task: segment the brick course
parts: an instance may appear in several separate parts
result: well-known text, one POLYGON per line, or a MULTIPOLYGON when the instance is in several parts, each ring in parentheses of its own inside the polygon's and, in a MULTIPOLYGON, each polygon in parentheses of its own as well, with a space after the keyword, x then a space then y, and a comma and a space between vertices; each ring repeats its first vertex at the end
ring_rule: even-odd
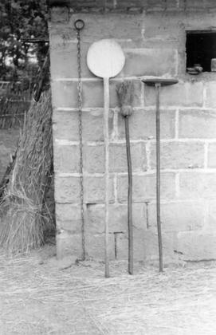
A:
POLYGON ((182 138, 195 138, 208 139, 215 138, 216 136, 216 116, 215 111, 209 110, 180 110, 179 119, 179 137, 182 138))
POLYGON ((171 49, 172 50, 154 49, 147 49, 141 48, 143 49, 126 50, 126 57, 127 61, 123 70, 125 76, 147 76, 151 75, 156 76, 160 76, 169 74, 170 75, 176 75, 176 51, 171 49))
MULTIPOLYGON (((127 205, 123 204, 111 204, 109 208, 109 229, 110 233, 127 233, 127 205)), ((104 205, 94 205, 88 205, 88 222, 86 228, 87 232, 90 234, 104 233, 105 229, 104 218, 104 205)), ((133 209, 133 224, 136 229, 145 230, 147 229, 146 215, 146 211, 145 204, 134 204, 133 209)))
MULTIPOLYGON (((181 142, 175 141, 177 142, 172 142, 162 143, 161 148, 161 169, 185 169, 204 168, 204 143, 198 142, 191 142, 189 141, 185 142, 181 142)), ((156 159, 155 144, 151 144, 151 149, 150 164, 151 168, 156 169, 156 159)))
MULTIPOLYGON (((180 84, 180 83, 172 86, 168 89, 163 87, 161 90, 161 106, 177 106, 190 107, 194 106, 195 107, 203 107, 203 82, 193 83, 192 84, 188 82, 189 83, 180 84)), ((146 85, 145 92, 145 106, 154 106, 156 98, 155 97, 155 89, 146 85)))
MULTIPOLYGON (((205 211, 205 207, 202 202, 188 202, 182 201, 184 202, 174 202, 163 204, 161 206, 161 218, 162 228, 163 232, 173 232, 186 231, 199 230, 203 227, 204 223, 205 211)), ((149 227, 156 227, 156 205, 152 203, 149 207, 149 227)))
POLYGON ((54 148, 54 158, 55 156, 54 163, 54 167, 56 172, 67 173, 74 173, 79 172, 79 146, 77 145, 55 145, 54 148))
POLYGON ((207 163, 209 168, 216 168, 216 143, 210 143, 208 146, 208 163, 207 163))
MULTIPOLYGON (((156 179, 155 174, 149 174, 141 176, 134 174, 133 181, 133 202, 144 202, 155 199, 156 189, 156 179)), ((161 178, 161 189, 162 197, 166 199, 173 199, 175 196, 175 173, 164 173, 161 178)), ((127 201, 127 176, 118 176, 118 184, 117 188, 118 200, 119 202, 123 202, 127 201)))
POLYGON ((187 173, 181 173, 180 176, 180 197, 185 198, 195 199, 198 198, 210 198, 215 197, 216 187, 216 173, 185 172, 187 173))
MULTIPOLYGON (((58 140, 79 141, 79 121, 78 112, 73 110, 74 111, 60 110, 54 110, 53 115, 53 131, 56 139, 58 140)), ((87 111, 82 113, 83 133, 83 141, 103 141, 103 116, 101 111, 92 109, 91 111, 87 111)), ((112 126, 112 113, 110 119, 110 129, 112 126)))
MULTIPOLYGON (((129 123, 130 130, 130 134, 132 139, 139 140, 141 139, 146 140, 155 138, 155 108, 152 110, 135 110, 130 119, 130 125, 129 123)), ((175 134, 175 111, 168 111, 161 109, 161 139, 168 138, 174 138, 175 134)), ((124 120, 119 116, 119 123, 118 127, 119 131, 119 138, 125 138, 125 129, 124 120)))

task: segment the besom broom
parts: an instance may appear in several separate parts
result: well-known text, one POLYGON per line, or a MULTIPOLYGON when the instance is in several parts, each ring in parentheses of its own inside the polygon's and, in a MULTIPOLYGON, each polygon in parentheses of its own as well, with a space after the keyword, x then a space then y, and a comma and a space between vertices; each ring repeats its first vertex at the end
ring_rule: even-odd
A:
POLYGON ((53 225, 49 212, 46 205, 46 192, 49 187, 51 179, 50 173, 52 166, 53 157, 52 138, 52 116, 51 97, 50 90, 42 94, 38 102, 32 100, 29 110, 25 117, 23 129, 20 137, 15 160, 12 171, 11 170, 8 183, 5 187, 0 205, 0 246, 11 253, 25 252, 41 245, 44 239, 43 233, 46 226, 53 225))
POLYGON ((120 108, 120 112, 125 122, 125 126, 126 148, 127 159, 128 173, 128 273, 132 275, 133 273, 133 231, 132 210, 132 166, 131 152, 130 143, 129 120, 129 118, 133 113, 132 104, 133 100, 134 88, 133 83, 129 81, 125 81, 117 85, 117 94, 119 102, 120 108))

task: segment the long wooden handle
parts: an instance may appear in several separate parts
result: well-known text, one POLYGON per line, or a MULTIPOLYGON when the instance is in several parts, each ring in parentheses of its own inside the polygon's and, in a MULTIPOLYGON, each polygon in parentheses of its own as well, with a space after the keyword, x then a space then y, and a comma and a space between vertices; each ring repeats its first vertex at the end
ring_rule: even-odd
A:
POLYGON ((105 157, 105 208, 105 276, 107 279, 110 275, 109 274, 109 98, 109 78, 104 78, 104 135, 105 157))
POLYGON ((155 88, 156 86, 156 180, 157 178, 156 185, 156 191, 157 211, 157 223, 158 237, 159 257, 159 271, 162 272, 163 270, 163 253, 162 238, 161 225, 160 204, 161 200, 160 199, 160 93, 161 85, 160 83, 156 83, 155 88))

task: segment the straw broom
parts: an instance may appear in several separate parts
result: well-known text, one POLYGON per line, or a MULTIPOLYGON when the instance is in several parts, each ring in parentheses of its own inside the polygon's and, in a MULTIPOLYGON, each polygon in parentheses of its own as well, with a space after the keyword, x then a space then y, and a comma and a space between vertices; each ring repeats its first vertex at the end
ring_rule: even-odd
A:
POLYGON ((50 221, 49 213, 45 212, 45 197, 47 185, 50 181, 50 174, 52 163, 52 130, 51 119, 52 113, 50 92, 45 92, 41 97, 38 103, 32 100, 30 108, 25 118, 23 129, 19 142, 16 157, 13 168, 10 175, 9 181, 4 191, 0 206, 0 246, 6 250, 13 253, 22 252, 22 253, 39 246, 43 243, 43 234, 46 224, 52 224, 50 221))
POLYGON ((130 145, 129 122, 129 118, 132 114, 132 103, 133 99, 134 87, 130 81, 121 83, 117 87, 117 94, 119 101, 120 107, 120 111, 125 120, 125 125, 126 147, 127 158, 128 170, 128 273, 133 275, 133 234, 132 211, 132 165, 130 145))

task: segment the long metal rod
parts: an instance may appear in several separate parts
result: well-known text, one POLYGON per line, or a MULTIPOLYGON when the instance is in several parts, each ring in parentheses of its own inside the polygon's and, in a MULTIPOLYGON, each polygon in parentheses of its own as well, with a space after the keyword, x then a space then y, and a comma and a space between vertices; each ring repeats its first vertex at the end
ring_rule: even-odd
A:
POLYGON ((131 156, 130 143, 129 122, 129 116, 125 116, 125 124, 126 144, 127 159, 128 169, 128 273, 132 275, 133 273, 133 234, 132 213, 132 163, 131 156))
POLYGON ((160 208, 161 203, 160 196, 160 92, 161 86, 160 82, 155 84, 156 92, 156 193, 157 221, 158 238, 159 256, 159 271, 163 273, 163 250, 162 242, 161 221, 160 208))
POLYGON ((109 207, 109 155, 109 78, 104 78, 104 135, 105 157, 105 188, 104 192, 105 200, 105 277, 107 278, 110 276, 109 271, 109 207))
POLYGON ((80 159, 79 163, 80 181, 80 195, 81 205, 80 203, 81 209, 81 228, 82 250, 82 260, 86 260, 85 231, 85 215, 86 207, 84 203, 84 186, 83 165, 83 140, 82 127, 83 129, 82 120, 82 97, 82 79, 81 58, 81 37, 80 33, 84 26, 84 22, 82 21, 82 25, 78 28, 79 21, 78 19, 75 23, 75 27, 77 32, 77 51, 78 73, 78 109, 79 131, 79 149, 80 159))

